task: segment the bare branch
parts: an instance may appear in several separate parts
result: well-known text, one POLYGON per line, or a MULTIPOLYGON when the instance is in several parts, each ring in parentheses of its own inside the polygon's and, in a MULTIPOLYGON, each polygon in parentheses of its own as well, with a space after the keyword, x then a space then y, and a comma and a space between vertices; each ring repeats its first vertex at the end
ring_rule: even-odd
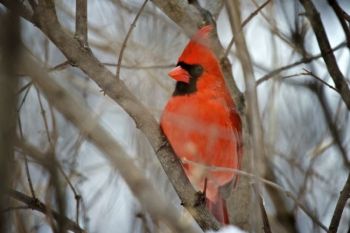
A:
POLYGON ((18 0, 0 0, 0 4, 1 3, 7 7, 9 9, 10 9, 18 14, 22 17, 29 21, 30 22, 34 23, 34 22, 31 11, 27 8, 18 0))
POLYGON ((253 187, 255 191, 255 194, 258 200, 260 208, 262 218, 263 222, 263 228, 265 233, 272 233, 270 225, 266 211, 264 204, 264 201, 261 194, 260 194, 259 190, 257 186, 258 186, 257 184, 253 184, 253 187))
POLYGON ((65 216, 62 216, 57 212, 49 208, 42 202, 37 199, 32 198, 18 191, 12 189, 7 192, 9 196, 21 202, 26 204, 28 208, 39 211, 40 212, 46 215, 48 215, 48 214, 52 215, 55 220, 62 219, 63 219, 64 228, 65 228, 72 231, 76 233, 84 233, 85 231, 78 225, 76 223, 65 216))
POLYGON ((346 13, 339 5, 337 1, 338 0, 327 0, 329 5, 332 7, 342 27, 345 34, 345 35, 347 42, 347 47, 350 48, 350 28, 349 24, 350 22, 345 22, 347 21, 346 18, 347 14, 346 13))
POLYGON ((217 222, 204 206, 199 206, 195 205, 196 201, 196 192, 186 176, 181 165, 169 144, 165 144, 166 140, 162 135, 158 123, 145 107, 139 102, 122 81, 115 79, 114 75, 99 62, 89 49, 83 47, 69 34, 63 30, 57 18, 53 2, 50 0, 40 2, 35 12, 35 16, 38 21, 37 25, 64 54, 71 64, 76 65, 100 86, 108 96, 119 104, 130 116, 135 122, 137 127, 143 132, 148 139, 160 162, 184 205, 202 228, 203 229, 218 229, 219 226, 217 222))
POLYGON ((149 0, 145 0, 135 17, 132 23, 131 24, 126 36, 122 44, 118 59, 117 65, 116 76, 117 79, 120 79, 120 74, 121 64, 125 48, 126 48, 127 42, 129 38, 134 27, 136 27, 136 23, 146 5, 148 1, 149 0))
POLYGON ((276 183, 266 179, 259 176, 245 171, 229 168, 218 167, 212 166, 207 166, 202 164, 187 160, 183 160, 184 163, 197 164, 195 165, 201 167, 204 169, 209 169, 219 171, 233 172, 239 175, 246 177, 250 179, 254 182, 258 181, 274 189, 283 193, 289 198, 294 201, 294 202, 305 214, 309 216, 312 221, 313 221, 323 229, 327 232, 327 227, 322 223, 320 221, 308 208, 304 206, 292 192, 286 189, 280 185, 276 183))
MULTIPOLYGON (((300 60, 282 67, 276 69, 270 72, 257 80, 257 85, 261 84, 261 83, 270 79, 277 75, 283 71, 290 69, 294 67, 302 64, 306 64, 311 62, 314 60, 322 57, 322 56, 321 52, 320 54, 314 55, 300 60)), ((332 49, 332 51, 336 51, 341 48, 342 48, 347 44, 344 42, 342 43, 341 43, 332 49)))
MULTIPOLYGON (((267 0, 253 12, 242 22, 241 26, 241 30, 243 30, 243 29, 249 22, 251 20, 269 3, 270 3, 271 0, 267 0)), ((227 57, 235 41, 235 36, 233 36, 228 45, 223 56, 226 57, 227 57)))
POLYGON ((160 0, 152 0, 153 3, 159 8, 171 19, 183 29, 187 36, 192 36, 196 31, 198 27, 198 26, 202 25, 202 18, 198 11, 187 2, 187 0, 175 0, 177 1, 172 0, 168 1, 160 0))
MULTIPOLYGON (((21 52, 20 47, 20 21, 18 17, 10 11, 6 11, 8 12, 0 14, 0 52, 1 50, 0 60, 0 140, 0 209, 5 209, 9 202, 6 193, 7 188, 12 184, 14 163, 14 154, 13 145, 16 132, 17 110, 16 112, 17 98, 16 92, 17 92, 18 79, 16 75, 17 62, 21 52)), ((9 220, 10 216, 0 213, 0 232, 3 233, 10 231, 12 228, 11 224, 9 220)))
POLYGON ((321 51, 322 56, 326 64, 328 71, 332 78, 334 82, 336 87, 339 91, 342 98, 348 109, 350 110, 350 90, 345 78, 341 72, 339 68, 332 50, 327 36, 322 22, 319 13, 315 7, 311 0, 300 0, 301 4, 305 7, 307 17, 308 17, 313 29, 321 51))
POLYGON ((75 38, 76 38, 82 43, 83 47, 88 47, 88 22, 87 15, 87 0, 76 0, 76 17, 75 34, 75 38))
MULTIPOLYGON (((25 168, 27 179, 29 186, 32 197, 32 198, 36 199, 36 197, 32 182, 31 175, 29 169, 27 154, 23 153, 25 165, 25 168)), ((23 139, 23 132, 22 128, 21 117, 19 111, 17 112, 18 116, 18 126, 20 134, 21 139, 23 139)))
POLYGON ((323 84, 333 90, 339 93, 339 91, 337 89, 330 85, 319 77, 312 72, 306 69, 302 69, 306 72, 301 74, 304 75, 309 75, 311 76, 322 83, 323 84))
POLYGON ((350 199, 350 172, 349 175, 343 188, 341 192, 333 214, 333 215, 329 228, 329 233, 336 233, 338 229, 339 224, 341 219, 342 214, 346 204, 347 200, 350 199))

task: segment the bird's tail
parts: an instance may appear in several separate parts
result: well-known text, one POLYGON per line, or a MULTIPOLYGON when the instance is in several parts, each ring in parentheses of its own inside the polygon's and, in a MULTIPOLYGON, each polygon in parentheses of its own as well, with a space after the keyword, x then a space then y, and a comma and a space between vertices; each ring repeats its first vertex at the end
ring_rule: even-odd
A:
POLYGON ((228 225, 229 223, 228 213, 227 208, 226 201, 222 198, 218 196, 218 198, 213 202, 209 200, 207 200, 206 204, 208 209, 221 224, 228 225))

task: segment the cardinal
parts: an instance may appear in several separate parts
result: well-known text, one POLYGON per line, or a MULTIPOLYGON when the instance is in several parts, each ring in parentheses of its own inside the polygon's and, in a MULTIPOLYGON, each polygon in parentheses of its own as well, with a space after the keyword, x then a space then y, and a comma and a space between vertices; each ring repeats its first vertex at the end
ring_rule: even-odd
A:
POLYGON ((229 224, 227 208, 222 187, 226 186, 233 187, 229 185, 237 179, 234 169, 239 169, 242 152, 242 129, 240 116, 225 84, 219 61, 211 49, 211 34, 214 26, 208 25, 198 30, 187 45, 179 58, 176 67, 167 74, 176 81, 175 90, 166 105, 160 120, 161 127, 175 153, 180 159, 187 176, 197 190, 203 192, 206 198, 206 206, 220 223, 229 224))

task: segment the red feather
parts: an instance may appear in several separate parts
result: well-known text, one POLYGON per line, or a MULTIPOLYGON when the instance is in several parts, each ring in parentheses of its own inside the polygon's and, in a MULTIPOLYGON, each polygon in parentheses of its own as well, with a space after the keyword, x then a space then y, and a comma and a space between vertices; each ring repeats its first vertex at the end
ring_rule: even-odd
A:
POLYGON ((224 199, 220 196, 219 188, 235 178, 235 174, 231 169, 238 169, 240 165, 240 159, 242 154, 241 139, 241 121, 233 101, 225 84, 218 59, 210 49, 210 39, 211 25, 201 28, 192 38, 179 58, 179 66, 168 74, 178 81, 179 92, 175 92, 168 102, 161 117, 161 126, 163 131, 177 155, 182 161, 187 175, 196 189, 203 191, 205 179, 207 179, 206 195, 208 207, 218 220, 223 223, 228 223, 227 209, 224 199), (196 76, 199 71, 200 76, 196 76))

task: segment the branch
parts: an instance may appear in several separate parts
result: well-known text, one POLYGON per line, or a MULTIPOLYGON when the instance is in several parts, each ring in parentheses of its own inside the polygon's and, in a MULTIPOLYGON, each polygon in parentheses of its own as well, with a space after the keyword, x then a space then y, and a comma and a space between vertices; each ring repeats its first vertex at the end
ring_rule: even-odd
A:
MULTIPOLYGON (((288 233, 297 233, 299 232, 295 224, 296 222, 295 217, 293 213, 288 207, 288 203, 283 197, 281 192, 276 192, 276 190, 272 187, 268 185, 266 186, 265 187, 267 192, 268 192, 270 199, 272 202, 276 212, 275 215, 276 220, 281 224, 288 233)), ((265 176, 267 180, 271 180, 272 182, 276 183, 276 177, 273 171, 272 165, 271 161, 268 161, 267 163, 265 176)))
MULTIPOLYGON (((262 158, 265 158, 265 148, 263 134, 263 130, 260 117, 258 101, 257 100, 257 88, 255 82, 253 69, 250 56, 244 34, 240 33, 242 24, 241 20, 240 1, 226 1, 226 6, 231 16, 231 25, 233 33, 236 37, 236 41, 237 53, 242 69, 246 91, 245 95, 246 107, 243 121, 244 133, 243 131, 244 139, 245 152, 244 156, 250 160, 248 165, 253 172, 258 172, 254 164, 263 164, 262 158)), ((249 226, 249 221, 247 224, 249 226)))
POLYGON ((172 20, 182 29, 183 29, 187 36, 192 36, 197 30, 198 26, 202 25, 202 18, 199 12, 190 4, 188 4, 187 0, 170 0, 166 1, 162 0, 152 0, 153 3, 160 9, 172 20))
POLYGON ((211 215, 205 207, 196 205, 196 191, 192 186, 184 172, 181 164, 163 135, 157 122, 149 111, 142 105, 121 80, 117 80, 113 74, 101 64, 93 54, 89 48, 85 48, 66 31, 61 26, 57 18, 54 4, 52 0, 41 0, 37 7, 34 15, 37 20, 36 26, 57 46, 66 57, 68 61, 78 67, 92 79, 96 82, 101 89, 112 99, 122 107, 136 123, 136 127, 144 133, 157 156, 164 170, 179 196, 183 204, 195 219, 202 229, 218 229, 219 225, 215 218, 211 215))
POLYGON ((33 23, 34 22, 31 11, 27 8, 18 0, 0 0, 0 4, 1 3, 9 9, 11 10, 22 17, 28 21, 33 23))
POLYGON ((342 8, 341 8, 336 0, 328 0, 328 4, 332 7, 341 25, 345 34, 345 35, 347 42, 347 47, 350 48, 350 29, 348 24, 346 21, 346 17, 347 15, 342 8))
MULTIPOLYGON (((5 209, 4 207, 9 205, 8 199, 5 194, 8 187, 13 183, 15 177, 14 172, 14 168, 15 168, 13 144, 16 133, 16 125, 17 115, 16 106, 18 103, 18 99, 16 93, 19 80, 16 76, 16 65, 20 56, 21 51, 20 46, 20 20, 12 11, 8 11, 0 14, 0 49, 1 53, 0 58, 0 121, 0 180, 0 210, 5 209)), ((7 232, 11 229, 16 229, 11 225, 10 216, 0 213, 0 232, 7 232)))
MULTIPOLYGON (((250 179, 254 182, 258 181, 266 185, 267 186, 272 188, 283 193, 289 198, 294 201, 294 202, 307 216, 324 230, 326 231, 328 230, 326 226, 320 222, 316 216, 307 207, 303 205, 295 195, 290 191, 286 189, 280 185, 276 183, 261 177, 257 175, 240 170, 236 169, 219 167, 203 165, 192 161, 187 160, 183 160, 185 163, 196 164, 196 166, 203 167, 203 169, 207 169, 219 171, 231 172, 239 175, 242 176, 241 179, 245 177, 250 179)), ((248 206, 244 206, 245 209, 248 206)))
MULTIPOLYGON (((31 56, 26 54, 22 59, 20 64, 23 66, 23 71, 28 74, 42 91, 48 100, 56 109, 62 113, 64 117, 75 125, 105 156, 107 160, 111 162, 112 166, 116 168, 128 185, 130 189, 143 207, 151 214, 153 218, 163 220, 169 227, 177 232, 189 232, 196 233, 199 231, 194 228, 192 222, 183 222, 179 213, 171 202, 166 201, 156 190, 152 184, 134 163, 133 159, 129 156, 112 136, 94 119, 93 114, 88 108, 83 105, 83 101, 72 95, 55 81, 47 75, 47 71, 38 64, 34 60, 31 56)), ((205 206, 200 206, 200 210, 204 210, 205 206)))
POLYGON ((350 197, 350 172, 349 175, 345 184, 342 191, 341 190, 340 195, 337 203, 334 212, 329 228, 329 233, 336 233, 338 229, 339 224, 341 219, 341 217, 347 201, 350 197))
MULTIPOLYGON (((312 62, 312 61, 321 57, 323 57, 322 56, 321 52, 320 54, 314 55, 310 57, 304 58, 291 64, 284 66, 283 66, 272 71, 262 77, 256 81, 258 86, 259 85, 262 84, 261 83, 270 79, 277 75, 283 71, 290 69, 294 67, 302 64, 306 64, 312 62)), ((347 44, 344 42, 342 43, 341 43, 332 49, 331 51, 336 51, 341 48, 345 46, 347 44)))
POLYGON ((42 202, 35 198, 30 197, 20 192, 12 189, 8 191, 8 195, 17 200, 21 202, 26 204, 28 208, 38 211, 46 215, 50 215, 51 216, 57 221, 59 220, 63 222, 65 228, 72 231, 76 233, 84 233, 85 231, 78 225, 76 223, 65 216, 62 216, 57 212, 49 208, 42 202))
MULTIPOLYGON (((253 12, 242 22, 241 26, 241 30, 248 24, 250 20, 254 18, 268 3, 270 3, 271 0, 267 0, 253 12)), ((235 41, 235 37, 234 35, 228 45, 224 54, 225 57, 227 57, 229 52, 230 52, 231 48, 233 45, 235 41)))
POLYGON ((305 7, 307 17, 308 17, 313 29, 321 51, 322 56, 326 64, 328 71, 334 82, 336 87, 339 91, 341 96, 347 107, 350 111, 350 90, 345 78, 341 72, 339 68, 332 50, 327 36, 322 22, 319 13, 315 7, 311 0, 300 0, 301 4, 305 7))
POLYGON ((255 191, 255 193, 257 197, 260 208, 263 224, 263 229, 265 233, 272 233, 270 225, 266 211, 264 204, 264 201, 261 194, 260 195, 259 189, 257 184, 253 184, 253 187, 255 191))
POLYGON ((75 34, 75 38, 76 38, 82 43, 83 47, 87 47, 88 45, 88 32, 87 13, 87 0, 76 0, 76 17, 75 34))
POLYGON ((308 75, 314 78, 329 88, 333 90, 338 93, 340 92, 337 89, 330 85, 325 81, 316 75, 312 72, 304 68, 303 70, 306 72, 299 74, 302 75, 308 75))
POLYGON ((129 38, 134 27, 136 27, 136 22, 141 14, 146 5, 148 1, 149 0, 145 0, 138 12, 135 18, 131 24, 126 36, 122 44, 120 53, 119 54, 117 65, 116 76, 117 79, 120 79, 120 72, 122 59, 124 51, 125 50, 128 39, 129 38))
POLYGON ((348 158, 347 157, 347 152, 346 148, 343 144, 342 142, 342 138, 341 129, 337 126, 335 121, 332 116, 331 111, 331 109, 327 101, 323 87, 314 82, 309 85, 309 88, 315 93, 318 98, 322 111, 323 114, 325 118, 325 122, 328 128, 330 133, 334 140, 335 144, 339 150, 341 157, 342 155, 343 162, 345 167, 349 169, 350 167, 350 162, 348 158))

